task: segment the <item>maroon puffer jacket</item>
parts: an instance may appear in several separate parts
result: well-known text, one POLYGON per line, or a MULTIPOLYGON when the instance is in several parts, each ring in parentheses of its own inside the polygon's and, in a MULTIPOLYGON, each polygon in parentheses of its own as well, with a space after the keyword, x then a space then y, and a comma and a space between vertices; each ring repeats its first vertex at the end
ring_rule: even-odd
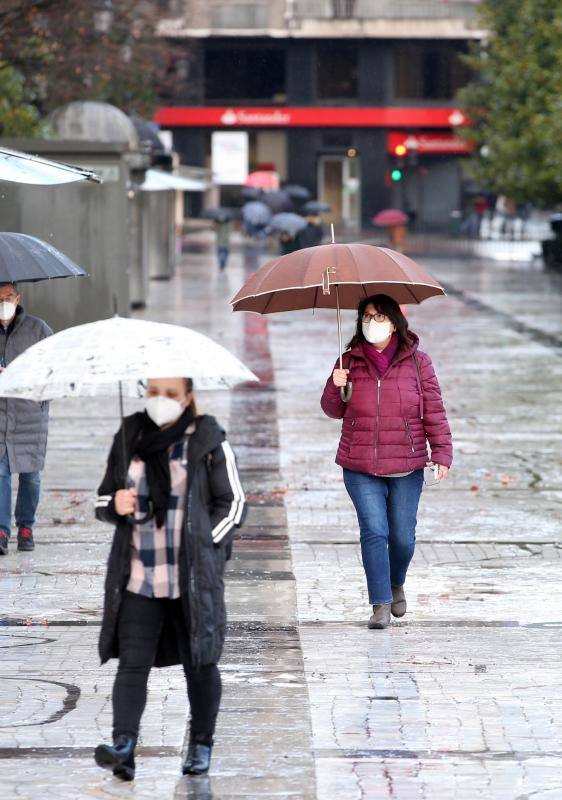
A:
POLYGON ((342 432, 335 462, 345 468, 365 473, 381 475, 411 471, 424 467, 428 459, 426 439, 431 447, 431 460, 449 468, 452 462, 452 440, 439 386, 431 360, 427 354, 417 350, 419 341, 416 335, 409 331, 410 348, 398 352, 383 378, 379 380, 373 365, 365 356, 360 343, 344 355, 344 368, 349 368, 353 388, 351 400, 346 404, 341 400, 339 388, 335 387, 331 374, 327 381, 321 401, 322 408, 327 417, 343 418, 342 432), (418 371, 414 354, 420 367, 418 371))

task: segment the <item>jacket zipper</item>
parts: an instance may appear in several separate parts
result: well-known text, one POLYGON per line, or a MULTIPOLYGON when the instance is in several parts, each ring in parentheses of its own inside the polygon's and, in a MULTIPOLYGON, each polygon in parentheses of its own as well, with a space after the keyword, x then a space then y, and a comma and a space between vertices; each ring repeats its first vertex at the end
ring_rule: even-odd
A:
POLYGON ((381 380, 379 377, 377 380, 377 408, 376 427, 375 450, 375 467, 374 471, 376 472, 376 469, 378 457, 378 445, 380 422, 380 400, 381 384, 381 380))
POLYGON ((200 665, 199 643, 197 637, 198 632, 197 627, 197 581, 198 557, 198 548, 193 539, 191 523, 191 517, 189 510, 191 506, 192 490, 191 485, 187 493, 186 504, 184 511, 186 518, 185 524, 187 534, 186 549, 186 557, 188 573, 190 624, 190 640, 191 652, 194 668, 198 669, 200 665))

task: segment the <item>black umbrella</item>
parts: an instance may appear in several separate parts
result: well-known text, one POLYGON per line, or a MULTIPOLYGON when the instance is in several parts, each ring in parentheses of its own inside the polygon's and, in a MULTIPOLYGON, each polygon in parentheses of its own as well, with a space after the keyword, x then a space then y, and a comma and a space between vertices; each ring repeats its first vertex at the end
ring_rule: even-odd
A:
POLYGON ((235 212, 231 209, 220 207, 216 208, 210 208, 203 210, 201 217, 213 220, 231 220, 236 216, 235 212))
POLYGON ((87 276, 86 272, 63 253, 58 250, 53 246, 35 237, 20 233, 2 232, 0 236, 0 283, 31 282, 58 278, 87 276))
POLYGON ((305 214, 310 214, 315 215, 331 211, 331 207, 329 204, 315 200, 311 200, 302 206, 301 213, 305 214))
POLYGON ((288 193, 284 190, 267 191, 263 196, 263 202, 267 204, 274 214, 285 212, 292 212, 294 209, 292 201, 288 193))
POLYGON ((241 190, 241 194, 244 199, 249 200, 262 200, 264 193, 262 189, 257 187, 247 186, 243 186, 241 190))
POLYGON ((311 195, 310 191, 306 187, 298 185, 285 185, 282 190, 284 191, 292 198, 299 201, 306 201, 310 199, 311 195))

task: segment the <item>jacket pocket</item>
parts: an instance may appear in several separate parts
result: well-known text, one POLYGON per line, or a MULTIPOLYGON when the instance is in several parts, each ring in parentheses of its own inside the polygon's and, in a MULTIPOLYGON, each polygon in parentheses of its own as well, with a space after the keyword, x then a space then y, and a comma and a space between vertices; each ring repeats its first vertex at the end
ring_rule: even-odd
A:
POLYGON ((415 453, 415 448, 414 441, 409 422, 405 417, 404 419, 404 424, 406 433, 408 440, 412 453, 415 453))

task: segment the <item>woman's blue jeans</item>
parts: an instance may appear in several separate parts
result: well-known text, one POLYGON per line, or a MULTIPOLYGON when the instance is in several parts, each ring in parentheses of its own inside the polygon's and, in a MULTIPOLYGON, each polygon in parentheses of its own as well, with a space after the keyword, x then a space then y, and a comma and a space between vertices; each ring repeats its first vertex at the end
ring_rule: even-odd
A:
MULTIPOLYGON (((18 527, 26 527, 32 529, 35 521, 35 517, 40 495, 40 472, 35 472, 19 473, 19 480, 15 511, 16 523, 18 527)), ((11 531, 11 508, 12 504, 11 483, 12 475, 10 468, 7 450, 0 461, 0 530, 4 531, 9 538, 11 531)))
POLYGON ((345 486, 356 509, 360 530, 360 540, 363 564, 366 576, 370 604, 375 605, 392 603, 392 586, 402 586, 405 581, 407 570, 414 553, 418 506, 423 484, 424 469, 416 470, 409 475, 397 478, 380 477, 345 469, 343 473, 345 486))

